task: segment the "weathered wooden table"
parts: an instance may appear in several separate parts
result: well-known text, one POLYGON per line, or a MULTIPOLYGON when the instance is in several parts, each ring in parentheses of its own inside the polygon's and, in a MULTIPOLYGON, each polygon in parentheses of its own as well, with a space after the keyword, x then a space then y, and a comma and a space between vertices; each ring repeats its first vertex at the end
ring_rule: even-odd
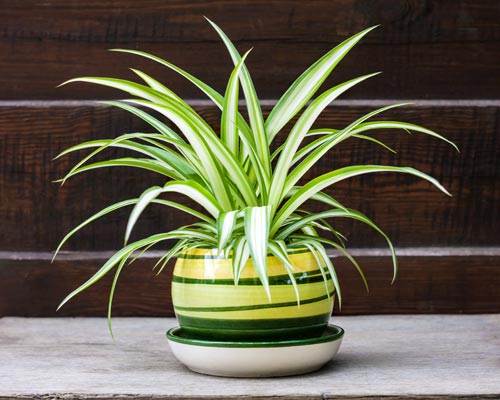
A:
POLYGON ((114 318, 115 342, 108 335, 105 318, 52 318, 38 319, 6 318, 0 319, 0 399, 21 398, 152 398, 264 398, 322 399, 329 398, 367 399, 388 396, 392 399, 438 398, 500 398, 500 315, 399 315, 376 316, 336 317, 333 322, 346 328, 346 335, 339 353, 327 366, 318 372, 302 376, 273 379, 241 379, 209 377, 190 372, 174 359, 163 333, 176 322, 172 319, 132 318, 114 318))

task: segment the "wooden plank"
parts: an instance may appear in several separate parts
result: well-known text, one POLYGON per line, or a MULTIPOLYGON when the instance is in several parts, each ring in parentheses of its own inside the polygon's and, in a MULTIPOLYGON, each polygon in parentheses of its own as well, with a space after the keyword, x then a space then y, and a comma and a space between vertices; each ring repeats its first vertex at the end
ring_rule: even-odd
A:
MULTIPOLYGON (((355 140, 348 141, 318 163, 313 174, 325 173, 329 168, 355 163, 412 165, 438 178, 455 195, 451 199, 426 183, 400 174, 372 175, 339 183, 329 192, 348 206, 362 210, 381 225, 398 246, 497 245, 500 240, 500 233, 497 222, 500 218, 500 164, 496 155, 500 153, 498 120, 499 106, 479 106, 436 102, 402 108, 386 115, 388 119, 395 118, 428 126, 455 141, 461 149, 460 155, 445 143, 419 134, 410 136, 400 132, 382 132, 378 136, 400 152, 395 156, 372 144, 355 140)), ((53 250, 65 233, 86 217, 113 202, 137 196, 149 185, 163 183, 158 177, 130 170, 107 169, 78 176, 61 187, 51 182, 62 176, 76 160, 76 156, 50 161, 62 149, 83 141, 147 129, 144 125, 120 110, 86 103, 5 103, 0 109, 0 201, 0 250, 53 250)), ((122 242, 127 210, 113 214, 82 231, 65 249, 102 250, 117 248, 122 242)), ((134 232, 136 238, 190 222, 183 214, 152 206, 134 232)), ((327 109, 319 121, 318 126, 341 127, 381 104, 376 102, 372 105, 347 102, 327 109)), ((350 245, 356 247, 384 246, 383 239, 356 222, 338 221, 337 226, 349 236, 350 245)), ((214 107, 200 105, 195 108, 217 129, 219 113, 214 107)))
POLYGON ((276 99, 302 70, 341 40, 371 25, 382 24, 344 61, 332 83, 382 69, 385 74, 351 93, 351 98, 499 98, 497 65, 500 61, 500 29, 497 23, 500 12, 500 4, 494 0, 422 2, 393 1, 381 7, 378 2, 336 1, 315 1, 314 8, 304 1, 253 1, 251 7, 245 2, 225 1, 195 2, 150 0, 139 5, 129 0, 114 1, 108 5, 93 1, 83 3, 60 0, 48 3, 32 1, 14 3, 4 1, 0 18, 0 55, 0 79, 2 99, 65 99, 100 98, 120 95, 91 86, 75 86, 59 89, 53 88, 68 78, 84 75, 116 75, 131 77, 125 66, 143 68, 162 79, 173 89, 188 97, 199 97, 199 92, 195 88, 160 67, 133 57, 107 53, 106 49, 116 47, 136 48, 158 54, 186 68, 221 91, 230 72, 230 63, 217 37, 202 16, 207 15, 220 24, 236 42, 241 51, 255 47, 248 60, 260 97, 276 99))
MULTIPOLYGON (((354 268, 343 258, 331 255, 341 281, 344 300, 340 311, 336 308, 335 315, 370 314, 433 313, 485 313, 500 312, 500 276, 498 272, 500 261, 500 248, 411 248, 398 250, 400 269, 397 281, 391 286, 392 264, 388 251, 376 249, 353 249, 352 252, 364 270, 370 285, 370 292, 366 293, 361 280, 354 268)), ((25 253, 1 252, 0 257, 0 316, 10 315, 31 317, 46 316, 106 316, 107 299, 112 277, 108 276, 70 302, 56 313, 57 304, 70 292, 90 277, 105 261, 111 253, 63 253, 54 263, 50 264, 51 253, 25 253)), ((173 316, 170 294, 172 262, 159 277, 151 269, 160 253, 140 259, 122 272, 114 299, 113 316, 173 316)))
POLYGON ((373 25, 381 24, 385 29, 373 32, 367 40, 371 43, 428 43, 461 41, 465 42, 492 41, 500 39, 500 30, 496 18, 500 7, 495 0, 465 1, 442 0, 436 3, 410 2, 396 0, 381 7, 380 3, 372 2, 359 3, 354 0, 340 0, 333 2, 326 0, 314 0, 314 7, 300 0, 275 1, 253 0, 250 8, 245 1, 211 0, 202 2, 177 0, 144 0, 139 3, 128 0, 116 0, 111 3, 103 3, 96 0, 89 0, 84 3, 57 0, 47 3, 31 0, 15 3, 2 0, 3 12, 0 18, 3 29, 0 37, 8 39, 35 39, 101 42, 117 40, 143 42, 202 42, 217 41, 217 36, 202 16, 207 16, 224 27, 235 41, 252 40, 275 40, 308 42, 317 39, 321 41, 339 41, 351 32, 356 32, 373 25))
POLYGON ((183 367, 173 356, 165 340, 164 332, 177 323, 172 319, 143 319, 121 318, 114 321, 115 342, 108 335, 105 319, 87 318, 59 318, 29 319, 7 318, 0 320, 0 356, 3 362, 0 366, 0 399, 89 399, 112 400, 233 399, 274 400, 281 399, 304 400, 342 399, 351 400, 443 400, 498 399, 500 395, 500 383, 497 366, 500 347, 498 330, 500 315, 479 315, 475 316, 453 315, 419 316, 415 315, 393 316, 337 317, 331 321, 343 327, 346 333, 339 354, 321 370, 311 374, 275 379, 224 379, 195 374, 183 367))
MULTIPOLYGON (((343 97, 355 99, 363 98, 440 99, 481 98, 494 99, 499 97, 497 68, 500 43, 487 42, 482 44, 437 44, 409 46, 404 44, 395 44, 390 46, 361 44, 342 62, 335 74, 326 81, 325 87, 330 87, 358 76, 379 71, 383 74, 350 91, 343 97), (475 60, 474 66, 470 65, 471 60, 475 60)), ((45 44, 41 47, 39 42, 25 40, 22 47, 11 56, 0 59, 0 82, 3 86, 0 99, 96 99, 123 98, 118 92, 88 84, 74 84, 59 88, 55 87, 68 79, 80 76, 107 76, 137 80, 127 68, 132 67, 146 72, 162 82, 181 96, 188 98, 198 98, 201 92, 188 82, 160 66, 135 56, 107 52, 109 47, 136 48, 135 45, 124 43, 97 44, 93 46, 77 43, 63 43, 53 49, 45 44), (35 61, 32 54, 38 55, 35 61)), ((279 98, 293 81, 308 67, 337 43, 311 43, 299 44, 284 42, 246 42, 237 44, 241 52, 255 47, 247 63, 260 98, 279 98), (290 56, 301 53, 301 57, 290 56)), ((164 44, 149 43, 142 45, 139 49, 167 59, 204 81, 220 92, 224 91, 232 66, 222 44, 194 42, 188 45, 180 43, 164 44)), ((9 54, 10 44, 0 43, 0 53, 9 54)))

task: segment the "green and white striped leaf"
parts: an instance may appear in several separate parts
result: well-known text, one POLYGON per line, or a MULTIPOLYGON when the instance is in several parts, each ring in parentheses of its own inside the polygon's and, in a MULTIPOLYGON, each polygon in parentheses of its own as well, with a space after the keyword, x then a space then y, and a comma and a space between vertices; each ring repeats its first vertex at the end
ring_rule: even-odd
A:
MULTIPOLYGON (((291 164, 295 164, 308 155, 317 148, 333 139, 333 136, 337 136, 341 135, 343 130, 327 129, 318 129, 316 130, 312 130, 308 132, 307 136, 321 136, 321 137, 309 143, 298 151, 297 152, 291 164)), ((373 142, 393 153, 396 153, 396 151, 384 143, 372 137, 354 133, 355 132, 351 132, 351 137, 353 137, 373 142)))
POLYGON ((215 247, 217 243, 215 236, 211 233, 205 232, 197 227, 189 228, 191 227, 184 227, 168 232, 176 239, 189 239, 189 240, 201 242, 202 245, 206 246, 215 247))
POLYGON ((153 104, 158 107, 162 107, 163 114, 170 118, 182 131, 188 137, 206 172, 209 180, 214 187, 214 193, 224 209, 231 209, 233 205, 227 194, 228 191, 221 176, 221 172, 218 167, 217 162, 213 157, 209 147, 207 146, 198 130, 202 129, 211 136, 215 136, 215 134, 208 124, 185 103, 180 103, 168 96, 154 90, 146 86, 123 80, 110 78, 90 77, 83 77, 70 80, 64 83, 75 82, 86 82, 98 84, 115 88, 145 99, 149 101, 143 102, 135 101, 135 103, 144 105, 153 104))
POLYGON ((150 87, 154 90, 163 94, 164 94, 181 103, 185 103, 183 99, 181 98, 171 90, 155 79, 143 72, 132 68, 130 69, 137 75, 150 87))
POLYGON ((109 333, 114 340, 114 337, 111 318, 112 314, 112 307, 114 295, 119 276, 130 254, 128 254, 122 258, 117 268, 113 279, 111 288, 109 294, 108 302, 107 317, 107 322, 109 333))
POLYGON ((103 277, 125 258, 128 258, 132 252, 140 248, 149 244, 176 238, 175 234, 167 233, 160 233, 130 244, 117 251, 94 275, 83 284, 65 297, 56 310, 59 310, 66 302, 97 282, 103 277))
POLYGON ((114 139, 103 139, 86 142, 73 146, 60 153, 56 159, 69 153, 81 150, 93 148, 97 148, 78 162, 68 173, 72 173, 89 160, 108 148, 121 148, 131 150, 149 156, 154 159, 163 163, 178 174, 180 179, 199 179, 198 175, 186 160, 179 154, 154 140, 167 141, 180 147, 186 147, 183 142, 167 139, 158 134, 134 133, 119 136, 114 139), (144 145, 135 142, 130 139, 139 139, 157 146, 144 145))
POLYGON ((322 175, 310 181, 306 184, 289 199, 280 209, 273 220, 271 228, 270 235, 272 237, 286 219, 291 214, 306 201, 319 192, 327 187, 345 179, 364 174, 378 172, 396 172, 410 174, 426 180, 431 183, 446 194, 452 196, 437 180, 426 174, 413 168, 407 167, 384 166, 378 165, 365 165, 361 166, 355 166, 345 167, 322 175))
MULTIPOLYGON (((270 176, 270 171, 269 146, 267 134, 264 125, 264 121, 260 105, 253 82, 246 66, 243 64, 240 76, 239 75, 245 98, 250 122, 250 126, 255 136, 255 140, 259 157, 265 169, 264 172, 266 176, 270 176)), ((220 36, 226 47, 235 66, 239 63, 242 58, 236 48, 224 32, 213 22, 207 18, 208 21, 220 36)))
POLYGON ((63 246, 73 235, 92 222, 100 218, 105 215, 117 210, 137 203, 138 199, 131 199, 116 203, 107 207, 96 213, 86 220, 77 226, 67 234, 63 238, 56 249, 52 258, 52 263, 63 246))
POLYGON ((299 165, 295 167, 291 173, 286 178, 283 191, 286 193, 310 170, 315 163, 337 144, 353 135, 354 129, 366 120, 378 114, 393 108, 400 107, 409 103, 401 103, 380 108, 369 113, 358 119, 336 134, 332 135, 330 139, 310 153, 299 165))
POLYGON ((279 131, 299 112, 314 95, 336 66, 342 59, 367 33, 376 28, 376 26, 367 29, 357 34, 346 40, 323 56, 304 72, 289 88, 273 108, 268 117, 265 125, 270 143, 279 131))
POLYGON ((246 238, 245 236, 241 236, 236 238, 233 247, 233 257, 232 261, 234 282, 237 287, 242 272, 246 265, 250 257, 250 253, 246 238))
POLYGON ((288 225, 278 232, 280 233, 275 236, 275 240, 283 240, 293 233, 300 230, 315 221, 327 218, 342 217, 349 213, 349 211, 340 209, 335 209, 316 213, 313 213, 303 217, 288 225))
POLYGON ((307 108, 295 124, 287 138, 285 146, 279 157, 274 173, 269 198, 269 203, 271 206, 271 214, 273 216, 286 191, 284 193, 284 186, 288 172, 295 154, 307 133, 318 117, 325 108, 329 104, 340 95, 352 87, 377 74, 372 74, 363 76, 341 84, 328 90, 312 102, 307 108))
POLYGON ((62 86, 71 83, 79 82, 84 83, 91 83, 109 87, 120 90, 135 96, 154 102, 162 103, 166 100, 172 98, 147 86, 126 80, 113 78, 101 77, 78 77, 66 81, 58 86, 62 86))
POLYGON ((185 195, 193 200, 200 205, 212 215, 216 219, 222 210, 219 204, 213 195, 196 182, 190 181, 179 182, 178 180, 174 182, 168 182, 162 189, 163 192, 174 192, 185 195))
POLYGON ((394 154, 397 154, 397 151, 391 147, 387 145, 381 141, 369 136, 357 134, 353 134, 352 137, 353 137, 364 140, 369 141, 378 145, 382 147, 390 152, 394 154))
POLYGON ((110 49, 110 51, 137 55, 146 58, 150 59, 165 66, 166 67, 174 71, 185 78, 197 87, 203 92, 217 105, 222 109, 223 103, 223 96, 215 90, 205 83, 187 72, 179 67, 161 58, 151 54, 137 50, 127 49, 113 48, 115 49, 110 49))
MULTIPOLYGON (((337 135, 342 131, 334 129, 317 129, 309 131, 306 135, 306 137, 317 136, 323 136, 309 143, 298 150, 293 159, 291 164, 294 165, 318 147, 330 140, 332 135, 337 135)), ((395 154, 397 153, 395 150, 381 141, 369 136, 353 133, 352 133, 351 137, 373 142, 378 145, 395 154)), ((284 144, 276 149, 273 153, 271 160, 274 160, 284 148, 284 144)))
MULTIPOLYGON (((325 193, 320 191, 310 197, 309 200, 319 201, 332 207, 341 209, 347 212, 348 210, 344 205, 329 195, 325 193)), ((289 190, 285 196, 285 198, 289 198, 295 195, 298 191, 302 189, 302 186, 294 186, 289 190)))
POLYGON ((306 247, 311 250, 319 266, 324 280, 327 294, 329 295, 329 291, 327 283, 328 276, 323 269, 327 270, 331 278, 336 292, 339 299, 339 308, 341 308, 342 298, 340 283, 333 264, 330 259, 323 245, 317 239, 317 235, 312 229, 311 231, 312 235, 297 235, 295 240, 301 245, 306 247))
POLYGON ((339 309, 341 309, 342 301, 342 296, 340 284, 334 265, 327 253, 326 249, 318 242, 312 242, 314 246, 320 255, 329 272, 333 282, 339 301, 339 309))
POLYGON ((161 263, 161 265, 156 275, 158 275, 163 271, 165 267, 172 258, 177 256, 178 255, 182 252, 183 252, 186 246, 189 241, 188 239, 184 239, 180 240, 168 251, 156 262, 153 268, 154 271, 161 263))
POLYGON ((131 167, 148 170, 165 176, 172 179, 176 179, 178 176, 175 171, 167 167, 162 163, 155 160, 139 158, 126 157, 126 158, 115 159, 93 163, 81 167, 67 174, 63 179, 56 181, 59 182, 64 183, 67 179, 80 173, 95 169, 111 167, 131 167))
POLYGON ((356 269, 360 275, 367 291, 368 293, 369 289, 369 288, 367 280, 362 269, 356 260, 350 254, 350 253, 333 241, 327 239, 319 236, 315 235, 313 239, 322 243, 327 244, 333 247, 337 250, 351 262, 356 269))
POLYGON ((221 122, 221 139, 231 153, 238 157, 239 148, 238 137, 237 117, 238 111, 239 75, 245 59, 250 51, 248 51, 240 60, 232 72, 228 83, 224 99, 224 103, 222 111, 221 122))
POLYGON ((227 194, 228 193, 226 181, 222 176, 221 166, 224 166, 227 173, 231 180, 237 187, 248 205, 256 205, 258 202, 249 182, 248 177, 244 172, 240 164, 224 145, 211 129, 206 129, 206 122, 201 123, 196 116, 188 109, 183 109, 174 104, 164 105, 158 105, 150 102, 140 101, 132 101, 135 103, 149 107, 161 113, 173 121, 181 130, 185 134, 199 158, 208 175, 214 194, 224 210, 228 211, 233 209, 232 204, 227 194))
POLYGON ((218 252, 221 253, 232 236, 233 230, 235 226, 238 211, 229 211, 220 213, 217 220, 217 224, 218 252))
POLYGON ((418 125, 404 122, 394 121, 375 121, 360 125, 356 132, 359 133, 371 130, 388 129, 401 129, 407 131, 411 131, 423 133, 430 136, 437 138, 446 142, 452 146, 458 152, 460 152, 458 146, 454 143, 448 139, 441 135, 431 130, 418 125))
MULTIPOLYGON (((308 240, 306 239, 298 242, 303 246, 307 248, 313 255, 321 273, 325 287, 325 291, 329 299, 330 296, 330 290, 328 286, 328 276, 331 275, 328 270, 327 265, 324 260, 319 254, 316 248, 317 241, 313 239, 314 240, 308 240), (326 273, 325 271, 326 268, 326 273)), ((340 294, 340 285, 338 288, 334 285, 336 291, 340 294)))
MULTIPOLYGON (((318 228, 325 231, 331 232, 336 238, 341 246, 345 248, 345 242, 347 242, 347 238, 338 231, 333 228, 324 218, 320 218, 309 222, 309 224, 299 228, 305 232, 318 228)), ((313 213, 300 209, 296 211, 302 214, 293 213, 282 226, 282 229, 285 229, 293 223, 302 220, 304 217, 313 215, 313 213)), ((281 237, 281 230, 278 230, 276 237, 281 237)), ((345 212, 348 213, 348 209, 345 209, 345 212)), ((286 238, 281 240, 288 240, 286 238)))
POLYGON ((118 101, 102 101, 99 103, 113 106, 125 110, 138 117, 147 123, 154 128, 161 134, 168 138, 179 141, 179 142, 183 141, 181 137, 169 127, 165 124, 149 114, 143 111, 138 108, 126 103, 118 101))
POLYGON ((136 261, 146 252, 152 247, 156 244, 154 243, 151 244, 144 247, 139 251, 136 251, 133 255, 133 256, 129 262, 128 265, 130 265, 136 261))
POLYGON ((296 297, 298 307, 300 307, 300 295, 297 283, 293 272, 295 268, 291 263, 288 254, 286 250, 286 246, 283 241, 275 241, 271 240, 268 244, 269 249, 272 254, 281 262, 286 270, 292 284, 296 297))
MULTIPOLYGON (((382 229, 369 218, 361 212, 352 209, 348 209, 348 213, 341 210, 331 210, 323 212, 319 218, 337 218, 335 217, 347 218, 359 221, 364 223, 370 227, 375 230, 385 239, 390 250, 393 264, 393 278, 392 282, 394 282, 396 278, 398 269, 397 259, 395 249, 391 241, 382 229)), ((326 238, 316 237, 315 240, 319 242, 327 240, 326 238)), ((294 238, 298 236, 294 234, 294 238)), ((300 226, 298 223, 296 227, 300 226)), ((296 231, 295 227, 293 230, 296 231)))
POLYGON ((126 228, 124 242, 126 246, 133 228, 139 217, 149 204, 161 194, 164 190, 162 187, 154 186, 147 189, 142 193, 130 214, 126 228))
MULTIPOLYGON (((94 214, 83 222, 81 223, 72 230, 62 239, 53 255, 52 262, 53 262, 55 258, 65 243, 76 233, 89 224, 98 219, 112 212, 125 207, 136 204, 139 199, 135 198, 116 203, 109 206, 94 214)), ((153 203, 172 207, 192 215, 200 219, 210 223, 214 223, 216 222, 198 211, 184 205, 171 201, 159 199, 154 199, 153 203)))
MULTIPOLYGON (((150 59, 174 71, 186 79, 197 87, 211 99, 217 107, 218 106, 222 111, 223 107, 224 98, 222 95, 205 83, 177 66, 161 58, 151 54, 140 51, 128 49, 110 49, 110 51, 133 54, 150 59)), ((238 117, 238 122, 239 128, 250 132, 250 129, 248 125, 240 114, 238 117)))
POLYGON ((246 239, 254 267, 267 295, 270 302, 271 302, 271 296, 267 272, 267 252, 269 240, 270 214, 270 206, 261 206, 259 207, 247 207, 244 212, 245 234, 246 239))

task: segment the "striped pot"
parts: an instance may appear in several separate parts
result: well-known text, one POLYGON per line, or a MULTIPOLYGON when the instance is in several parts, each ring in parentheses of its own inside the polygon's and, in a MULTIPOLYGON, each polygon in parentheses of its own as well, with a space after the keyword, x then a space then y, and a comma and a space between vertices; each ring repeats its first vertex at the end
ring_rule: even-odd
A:
POLYGON ((218 255, 216 249, 194 249, 180 255, 175 265, 172 286, 172 297, 175 312, 180 325, 189 337, 212 340, 267 340, 304 338, 318 336, 326 329, 334 305, 334 286, 330 278, 325 282, 314 256, 309 250, 289 251, 290 261, 296 268, 294 273, 300 294, 300 306, 298 306, 295 292, 285 268, 275 257, 269 256, 267 260, 269 281, 272 301, 269 301, 250 260, 242 272, 238 286, 234 286, 231 259, 218 255))

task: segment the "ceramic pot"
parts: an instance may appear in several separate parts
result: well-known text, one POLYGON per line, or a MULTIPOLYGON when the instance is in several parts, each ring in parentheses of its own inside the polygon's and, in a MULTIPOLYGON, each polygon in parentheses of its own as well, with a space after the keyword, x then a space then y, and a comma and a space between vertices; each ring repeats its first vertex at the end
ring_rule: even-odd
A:
POLYGON ((269 256, 267 260, 271 297, 270 303, 250 259, 242 272, 238 286, 234 285, 231 259, 218 255, 216 249, 194 249, 179 256, 174 269, 172 285, 172 296, 175 313, 180 325, 185 333, 193 338, 212 340, 261 340, 302 339, 321 335, 326 328, 333 309, 334 299, 334 286, 330 278, 325 282, 320 269, 313 254, 307 250, 297 250, 289 252, 290 261, 295 268, 294 275, 299 289, 300 305, 298 305, 294 288, 282 263, 273 256, 269 256))

